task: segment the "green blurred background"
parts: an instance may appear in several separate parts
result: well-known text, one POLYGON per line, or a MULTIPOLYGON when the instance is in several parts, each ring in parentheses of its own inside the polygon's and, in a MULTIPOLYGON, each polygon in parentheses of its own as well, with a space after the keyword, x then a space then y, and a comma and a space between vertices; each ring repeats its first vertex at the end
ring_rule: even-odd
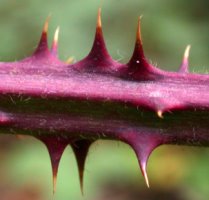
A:
MULTIPOLYGON (((43 24, 48 15, 52 15, 49 31, 49 40, 52 40, 55 29, 59 25, 61 29, 59 43, 59 55, 62 60, 66 60, 69 56, 73 56, 75 60, 79 60, 87 54, 91 47, 94 36, 97 12, 98 8, 102 7, 102 17, 103 29, 108 49, 113 58, 122 62, 127 62, 133 50, 138 15, 143 15, 142 22, 142 35, 145 52, 150 61, 161 68, 168 70, 176 70, 180 64, 184 50, 188 43, 192 46, 190 59, 191 71, 206 73, 209 69, 209 0, 157 0, 153 1, 149 0, 61 0, 0 0, 0 60, 5 61, 14 61, 30 55, 37 45, 43 24)), ((58 176, 57 191, 53 197, 52 192, 51 169, 49 158, 45 147, 39 142, 32 138, 17 139, 13 136, 0 136, 0 200, 44 200, 48 199, 59 200, 78 200, 82 199, 91 200, 101 200, 108 199, 112 200, 159 199, 209 199, 209 150, 205 148, 192 148, 172 146, 164 146, 157 149, 150 158, 148 167, 151 189, 146 188, 139 169, 137 161, 133 152, 128 146, 118 142, 100 141, 94 144, 90 150, 86 165, 84 188, 85 196, 81 196, 75 159, 70 147, 66 150, 62 159, 58 176)))

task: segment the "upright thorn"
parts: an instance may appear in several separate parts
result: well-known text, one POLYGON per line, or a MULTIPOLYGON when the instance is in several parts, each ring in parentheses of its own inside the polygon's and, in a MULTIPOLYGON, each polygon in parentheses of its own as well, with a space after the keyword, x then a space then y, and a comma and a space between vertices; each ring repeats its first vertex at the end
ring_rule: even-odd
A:
POLYGON ((43 27, 43 33, 47 34, 48 33, 49 21, 51 17, 51 15, 49 15, 46 20, 43 27))
POLYGON ((141 20, 142 16, 138 17, 137 31, 136 34, 136 42, 137 44, 142 46, 141 30, 141 20))
MULTIPOLYGON (((94 41, 91 50, 88 55, 85 59, 86 60, 91 63, 89 69, 92 69, 92 67, 95 71, 95 68, 102 70, 106 69, 111 66, 114 61, 113 60, 109 54, 106 47, 103 35, 101 19, 101 8, 99 8, 97 18, 96 27, 96 31, 94 41), (95 63, 96 61, 96 65, 95 63)), ((86 63, 85 61, 85 65, 84 68, 86 68, 86 63)))
POLYGON ((128 69, 128 74, 130 74, 133 76, 144 78, 146 79, 149 73, 147 72, 152 71, 152 67, 147 61, 144 54, 142 42, 141 31, 141 17, 139 17, 138 20, 136 35, 135 47, 131 58, 128 63, 129 68, 128 69))
POLYGON ((185 50, 181 65, 179 71, 179 72, 184 73, 188 73, 189 71, 189 55, 191 47, 191 45, 187 45, 186 49, 185 50))
POLYGON ((56 29, 54 36, 53 43, 52 42, 51 52, 54 52, 52 53, 57 54, 58 43, 59 33, 60 30, 59 25, 56 29))
POLYGON ((94 45, 93 46, 97 44, 97 42, 102 42, 100 41, 104 42, 103 39, 102 25, 101 18, 101 8, 99 8, 98 11, 97 18, 96 27, 96 31, 94 45))
POLYGON ((71 144, 73 151, 74 151, 78 166, 79 176, 80 182, 80 186, 82 194, 83 194, 83 181, 84 171, 85 163, 89 148, 92 143, 92 141, 86 140, 79 140, 77 141, 72 144, 71 144))
POLYGON ((145 58, 142 44, 141 29, 141 15, 138 19, 137 29, 136 34, 136 38, 135 47, 132 59, 134 59, 134 58, 139 60, 141 63, 145 58))
POLYGON ((101 8, 98 9, 97 23, 97 29, 101 29, 102 28, 101 17, 101 8))
POLYGON ((48 50, 48 43, 47 38, 49 23, 49 19, 50 21, 51 16, 49 15, 46 20, 43 27, 41 38, 39 42, 39 44, 35 52, 35 54, 37 54, 43 52, 47 52, 48 50))
POLYGON ((187 45, 187 46, 184 53, 184 58, 187 59, 189 58, 189 54, 191 47, 191 45, 187 45))

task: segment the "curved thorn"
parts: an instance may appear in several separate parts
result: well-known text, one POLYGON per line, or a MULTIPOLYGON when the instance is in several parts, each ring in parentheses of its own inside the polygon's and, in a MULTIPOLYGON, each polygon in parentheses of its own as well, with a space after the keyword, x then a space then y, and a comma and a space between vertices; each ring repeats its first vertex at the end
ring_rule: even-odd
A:
POLYGON ((188 73, 189 69, 189 62, 188 58, 189 60, 189 55, 191 47, 191 45, 187 45, 187 47, 186 47, 182 61, 182 63, 180 67, 179 72, 184 73, 188 73))
POLYGON ((55 31, 54 37, 52 45, 51 50, 53 53, 57 54, 58 43, 59 33, 60 29, 59 26, 58 26, 55 31))
POLYGON ((140 166, 143 176, 145 180, 145 182, 148 188, 150 188, 149 181, 146 169, 147 165, 147 161, 143 161, 145 162, 140 162, 140 166))
POLYGON ((145 180, 147 187, 150 187, 149 182, 149 181, 146 169, 148 160, 151 154, 154 150, 155 149, 162 144, 162 140, 161 135, 151 135, 148 133, 147 132, 143 133, 133 132, 128 133, 130 134, 126 134, 125 138, 123 138, 123 142, 124 141, 130 145, 134 151, 137 157, 138 162, 143 176, 145 180))
POLYGON ((147 173, 147 163, 151 153, 155 148, 157 146, 152 144, 147 143, 147 141, 141 141, 145 144, 140 144, 139 146, 139 144, 135 146, 133 146, 133 148, 135 152, 136 153, 140 168, 146 184, 148 188, 150 187, 149 182, 148 176, 147 173))

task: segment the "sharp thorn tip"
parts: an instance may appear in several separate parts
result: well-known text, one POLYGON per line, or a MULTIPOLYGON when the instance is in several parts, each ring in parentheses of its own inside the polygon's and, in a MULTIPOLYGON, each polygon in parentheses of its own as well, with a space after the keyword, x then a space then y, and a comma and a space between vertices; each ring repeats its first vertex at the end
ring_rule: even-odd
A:
POLYGON ((57 47, 58 43, 59 33, 60 29, 59 26, 58 26, 55 31, 54 37, 52 45, 51 50, 57 53, 57 47))
POLYGON ((43 33, 47 33, 48 31, 49 23, 51 16, 52 15, 48 15, 48 16, 44 24, 43 31, 43 33))
POLYGON ((184 53, 184 59, 188 60, 191 47, 191 45, 187 45, 187 46, 184 53))
POLYGON ((158 109, 157 114, 158 117, 163 119, 163 113, 160 109, 159 111, 158 109))
POLYGON ((186 49, 185 49, 181 65, 179 71, 179 72, 183 73, 187 73, 189 68, 189 60, 188 62, 189 56, 191 45, 187 45, 186 49))
POLYGON ((101 8, 98 9, 97 23, 97 28, 101 28, 102 27, 101 18, 101 8))
POLYGON ((53 178, 53 194, 55 194, 56 190, 57 176, 58 175, 54 175, 53 178))
POLYGON ((60 27, 58 26, 55 31, 54 38, 54 42, 57 43, 58 41, 59 35, 60 27))
POLYGON ((141 15, 138 19, 137 29, 136 38, 136 42, 140 43, 141 44, 142 43, 141 36, 141 15))
POLYGON ((145 182, 148 188, 150 188, 150 186, 148 176, 146 170, 146 163, 142 163, 141 167, 143 176, 144 176, 145 182))

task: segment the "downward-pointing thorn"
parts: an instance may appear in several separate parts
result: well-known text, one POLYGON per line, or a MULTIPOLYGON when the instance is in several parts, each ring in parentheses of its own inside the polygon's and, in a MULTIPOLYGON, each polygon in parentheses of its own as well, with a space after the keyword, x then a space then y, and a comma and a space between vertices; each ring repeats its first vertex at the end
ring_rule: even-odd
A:
POLYGON ((80 182, 80 186, 82 194, 83 194, 83 181, 84 171, 85 163, 89 148, 92 143, 92 141, 86 140, 79 140, 71 144, 73 151, 74 151, 78 166, 79 176, 80 182))
POLYGON ((183 73, 187 73, 189 70, 189 55, 191 47, 191 45, 187 45, 187 47, 186 47, 182 61, 182 63, 180 67, 179 72, 183 73))
POLYGON ((163 119, 163 112, 160 110, 158 110, 157 113, 158 117, 163 119))
POLYGON ((56 190, 57 177, 57 173, 56 175, 53 175, 53 194, 55 194, 56 190))
POLYGON ((133 149, 137 157, 143 177, 144 177, 146 184, 148 188, 150 187, 146 169, 148 160, 153 150, 162 144, 162 140, 161 135, 149 134, 148 132, 142 133, 141 131, 139 135, 139 132, 131 132, 128 134, 128 138, 127 136, 125 136, 124 141, 130 145, 133 149))
POLYGON ((49 153, 50 158, 51 162, 53 179, 53 195, 56 191, 56 186, 57 176, 60 160, 65 149, 68 143, 68 141, 63 138, 55 137, 45 136, 47 137, 42 136, 37 139, 39 139, 45 144, 49 153))
POLYGON ((149 181, 146 169, 146 161, 142 162, 141 161, 140 165, 143 176, 145 180, 145 182, 148 188, 150 188, 149 181))

